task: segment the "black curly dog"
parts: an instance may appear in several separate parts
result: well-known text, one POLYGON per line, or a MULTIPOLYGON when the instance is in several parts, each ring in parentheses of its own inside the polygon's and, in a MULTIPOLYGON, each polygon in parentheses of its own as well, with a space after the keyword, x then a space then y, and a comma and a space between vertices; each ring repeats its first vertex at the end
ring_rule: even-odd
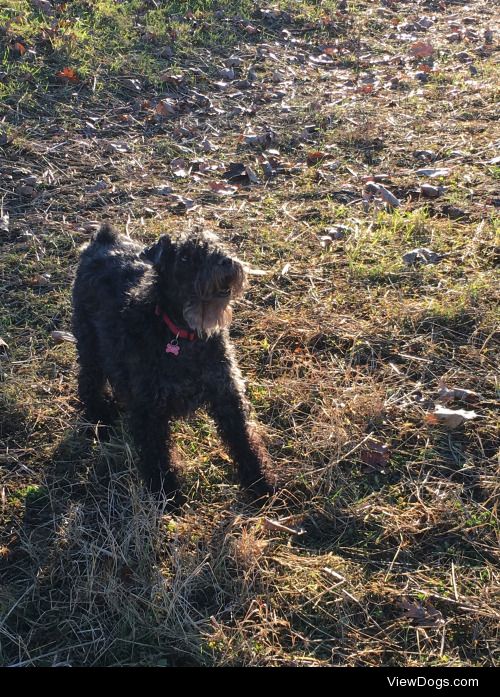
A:
POLYGON ((228 326, 232 317, 231 301, 242 292, 246 278, 244 266, 225 249, 211 233, 191 233, 174 242, 167 234, 146 250, 105 223, 82 253, 73 289, 73 331, 77 341, 79 367, 79 397, 88 420, 94 423, 111 424, 117 402, 129 412, 131 432, 140 454, 139 470, 150 491, 166 494, 176 504, 183 502, 170 451, 171 418, 186 416, 202 405, 207 406, 237 466, 241 485, 261 497, 273 490, 264 472, 268 455, 249 418, 249 406, 228 334, 228 326))

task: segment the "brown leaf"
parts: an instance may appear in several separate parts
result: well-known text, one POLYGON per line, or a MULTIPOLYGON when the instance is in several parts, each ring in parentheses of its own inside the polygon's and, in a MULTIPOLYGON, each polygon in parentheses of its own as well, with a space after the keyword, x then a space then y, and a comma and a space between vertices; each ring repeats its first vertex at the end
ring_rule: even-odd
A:
POLYGON ((421 58, 430 57, 434 53, 434 49, 431 44, 421 41, 414 43, 410 48, 410 53, 416 58, 421 58))
POLYGON ((414 624, 422 627, 436 627, 444 624, 444 619, 441 612, 428 603, 425 606, 420 603, 406 600, 402 600, 401 603, 404 613, 404 618, 414 621, 414 624))
POLYGON ((356 90, 356 92, 362 94, 370 94, 372 93, 374 89, 374 85, 372 84, 366 84, 361 86, 356 90))
POLYGON ((48 274, 36 274, 27 281, 28 285, 33 286, 41 286, 46 287, 51 285, 50 280, 52 275, 48 274))
POLYGON ((250 24, 247 24, 243 27, 245 32, 250 35, 253 35, 259 32, 260 30, 256 27, 250 24))
POLYGON ((306 159, 308 167, 309 166, 313 166, 315 165, 323 159, 326 157, 325 153, 321 151, 311 151, 306 154, 308 155, 306 159))
POLYGON ((361 459, 365 464, 375 468, 380 468, 387 464, 392 454, 388 445, 371 438, 365 442, 364 447, 361 451, 360 455, 361 459))
POLYGON ((220 181, 218 182, 210 182, 209 186, 213 192, 219 195, 224 196, 232 196, 238 191, 238 187, 220 181))
POLYGON ((17 53, 22 56, 26 53, 26 47, 20 42, 15 42, 12 47, 13 51, 17 53))
POLYGON ((80 79, 75 71, 71 68, 65 67, 64 69, 56 73, 56 76, 69 82, 74 83, 79 83, 80 79))
POLYGON ((162 117, 177 115, 178 111, 175 101, 171 99, 166 99, 159 101, 155 108, 156 114, 162 117))

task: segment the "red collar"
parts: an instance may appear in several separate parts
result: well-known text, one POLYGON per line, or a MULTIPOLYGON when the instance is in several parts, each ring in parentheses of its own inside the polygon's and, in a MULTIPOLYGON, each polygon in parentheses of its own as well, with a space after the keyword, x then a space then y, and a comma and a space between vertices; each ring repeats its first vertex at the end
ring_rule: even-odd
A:
POLYGON ((161 317, 169 329, 175 336, 177 338, 186 339, 193 342, 196 338, 196 332, 189 331, 181 328, 176 325, 165 312, 162 312, 158 304, 155 309, 155 314, 161 317))

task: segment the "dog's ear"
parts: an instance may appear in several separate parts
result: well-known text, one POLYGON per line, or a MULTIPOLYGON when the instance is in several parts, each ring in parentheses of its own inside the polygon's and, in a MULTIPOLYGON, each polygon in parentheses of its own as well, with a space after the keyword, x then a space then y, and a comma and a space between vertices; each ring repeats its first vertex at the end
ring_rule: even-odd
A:
POLYGON ((148 260, 156 267, 160 268, 165 266, 169 257, 172 255, 175 245, 168 235, 163 235, 157 242, 149 247, 145 248, 141 254, 141 257, 148 260))

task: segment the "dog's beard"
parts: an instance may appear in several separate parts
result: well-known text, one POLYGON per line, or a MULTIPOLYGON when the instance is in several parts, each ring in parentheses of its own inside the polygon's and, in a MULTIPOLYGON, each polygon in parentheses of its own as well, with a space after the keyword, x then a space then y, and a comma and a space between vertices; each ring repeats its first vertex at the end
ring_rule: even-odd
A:
POLYGON ((210 336, 220 330, 229 327, 232 317, 232 309, 227 299, 214 298, 208 301, 197 299, 189 301, 185 304, 183 313, 186 323, 201 336, 210 336))
POLYGON ((184 306, 183 314, 185 320, 192 329, 202 336, 209 336, 222 329, 229 327, 232 317, 231 299, 238 296, 242 293, 245 282, 245 274, 242 266, 238 263, 234 263, 229 271, 225 266, 221 265, 211 269, 210 275, 199 277, 195 285, 196 296, 189 300, 184 306), (227 296, 217 297, 218 294, 229 289, 231 293, 227 296))

